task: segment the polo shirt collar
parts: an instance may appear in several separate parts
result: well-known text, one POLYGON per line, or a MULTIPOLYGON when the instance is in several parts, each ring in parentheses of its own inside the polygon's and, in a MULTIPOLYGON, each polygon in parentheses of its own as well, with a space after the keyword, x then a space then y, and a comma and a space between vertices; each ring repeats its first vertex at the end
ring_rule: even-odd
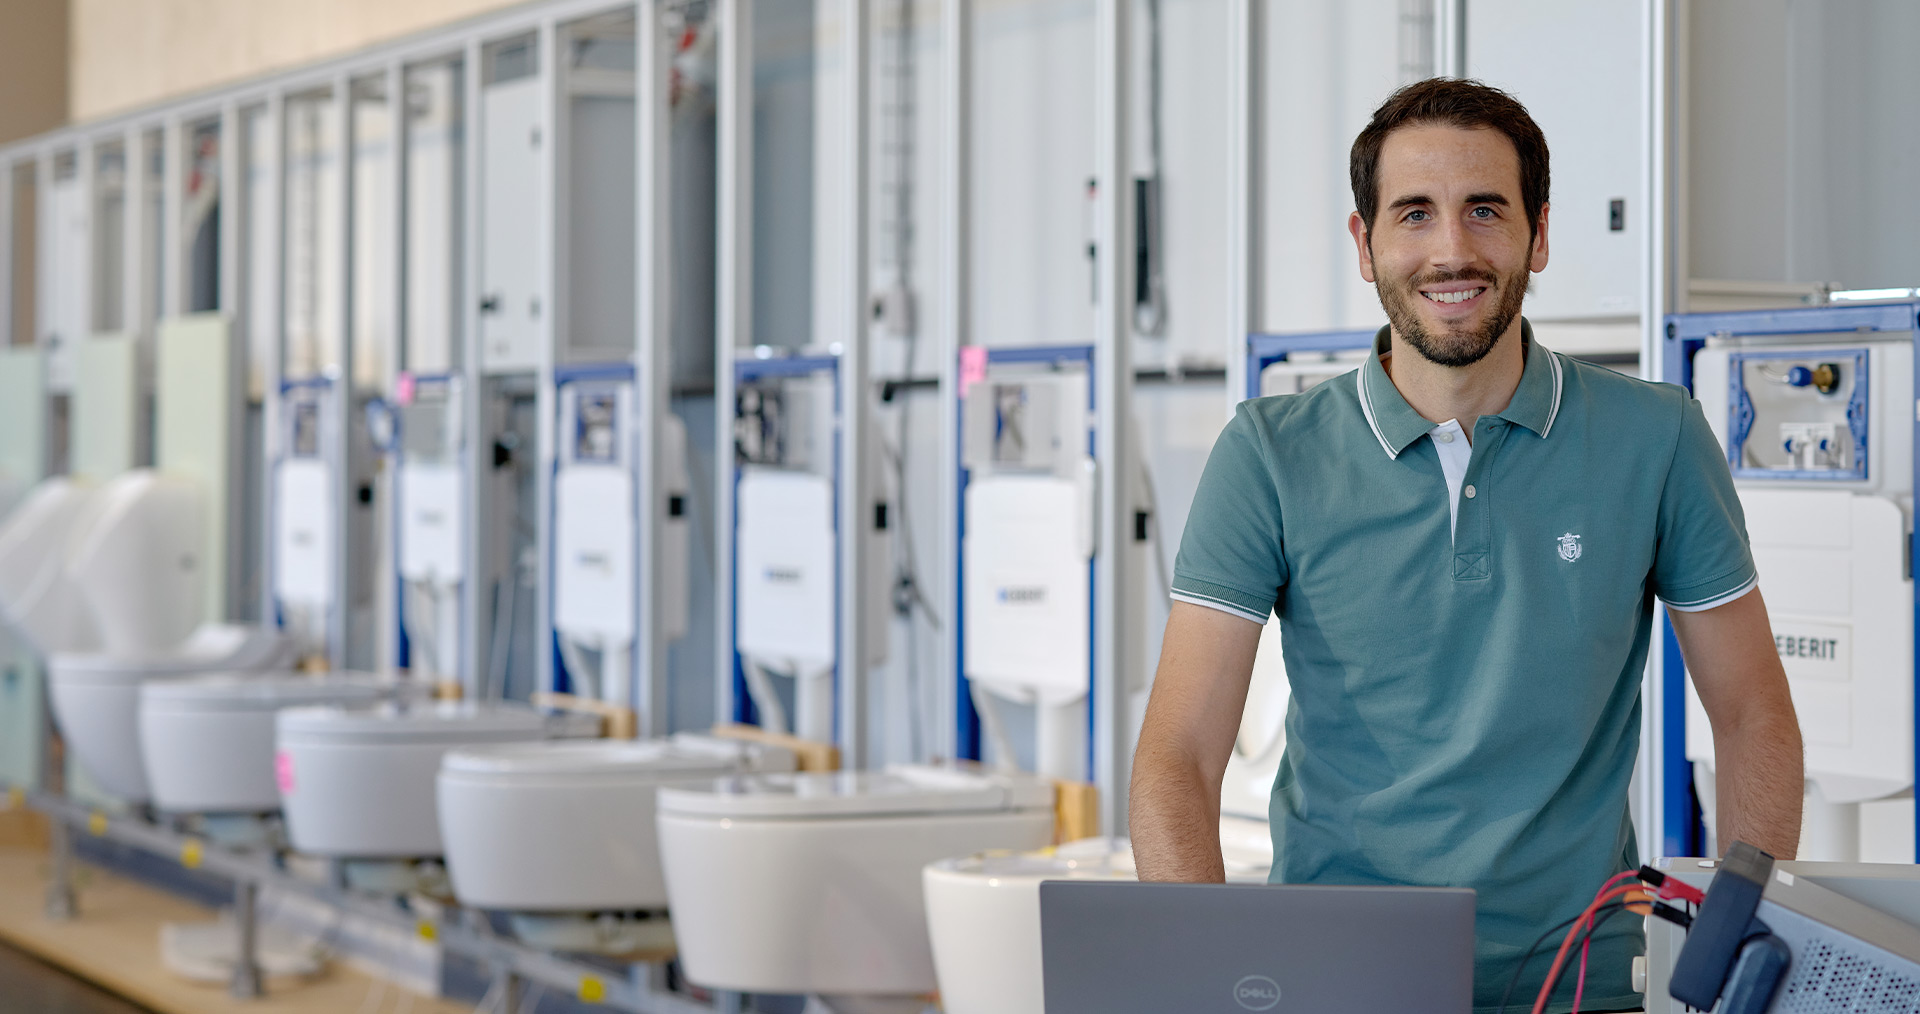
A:
MULTIPOLYGON (((1404 399, 1385 371, 1381 358, 1390 352, 1390 327, 1381 327, 1374 340, 1374 348, 1360 372, 1358 392, 1362 410, 1371 429, 1390 458, 1397 458, 1405 449, 1436 426, 1416 412, 1404 399)), ((1528 348, 1522 377, 1507 408, 1494 415, 1532 431, 1544 439, 1549 435, 1560 405, 1564 376, 1558 358, 1539 346, 1534 339, 1530 324, 1522 317, 1521 339, 1528 348)))

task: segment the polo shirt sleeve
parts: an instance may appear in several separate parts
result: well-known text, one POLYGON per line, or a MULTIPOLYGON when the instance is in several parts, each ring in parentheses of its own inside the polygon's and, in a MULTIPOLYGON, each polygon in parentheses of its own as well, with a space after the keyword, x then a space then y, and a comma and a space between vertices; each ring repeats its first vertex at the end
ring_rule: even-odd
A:
POLYGON ((1279 592, 1289 578, 1284 557, 1279 499, 1265 453, 1259 417, 1243 402, 1211 450, 1190 510, 1176 560, 1171 593, 1173 599, 1219 610, 1263 625, 1274 609, 1279 592))
POLYGON ((1755 587, 1757 578, 1744 523, 1744 516, 1723 450, 1711 430, 1699 403, 1688 396, 1683 403, 1678 439, 1661 495, 1652 579, 1653 592, 1671 609, 1687 612, 1704 611, 1736 600, 1755 587))

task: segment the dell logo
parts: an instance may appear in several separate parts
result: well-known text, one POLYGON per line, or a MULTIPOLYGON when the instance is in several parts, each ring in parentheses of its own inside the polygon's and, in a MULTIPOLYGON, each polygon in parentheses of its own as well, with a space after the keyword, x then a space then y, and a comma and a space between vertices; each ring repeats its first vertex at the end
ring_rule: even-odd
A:
POLYGON ((1280 988, 1274 980, 1262 975, 1249 975, 1236 982, 1233 991, 1234 1000, 1243 1008, 1250 1011, 1265 1011, 1273 1008, 1279 1003, 1281 996, 1280 988))
POLYGON ((1043 586, 1030 586, 1028 587, 1003 587, 998 590, 997 598, 1002 603, 1015 605, 1026 604, 1041 604, 1045 602, 1047 589, 1043 586))
POLYGON ((798 584, 802 579, 802 571, 796 567, 784 567, 768 566, 764 572, 765 580, 772 583, 798 584))

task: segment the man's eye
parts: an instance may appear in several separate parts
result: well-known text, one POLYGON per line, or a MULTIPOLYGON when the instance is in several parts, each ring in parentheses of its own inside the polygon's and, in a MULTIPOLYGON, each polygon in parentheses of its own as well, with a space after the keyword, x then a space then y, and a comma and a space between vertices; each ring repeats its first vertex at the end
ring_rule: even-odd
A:
POLYGON ((1410 222, 1415 221, 1425 221, 1429 213, 1423 210, 1415 209, 1407 213, 1405 220, 1410 222))
POLYGON ((1477 218, 1488 219, 1495 217, 1495 212, 1491 207, 1485 206, 1482 206, 1472 209, 1471 214, 1477 218))

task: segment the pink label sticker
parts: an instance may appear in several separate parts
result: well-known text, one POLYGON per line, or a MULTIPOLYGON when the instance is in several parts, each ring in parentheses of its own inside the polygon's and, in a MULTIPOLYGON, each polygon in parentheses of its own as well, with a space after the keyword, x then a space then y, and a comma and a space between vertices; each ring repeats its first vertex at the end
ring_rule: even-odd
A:
POLYGON ((959 396, 965 398, 970 387, 986 378, 988 356, 986 346, 968 345, 960 348, 959 369, 959 396))
POLYGON ((292 794, 294 788, 293 765, 290 755, 284 751, 277 751, 275 758, 275 771, 278 790, 284 796, 292 794))
POLYGON ((402 406, 410 405, 415 393, 415 381, 413 375, 409 372, 401 372, 396 379, 395 388, 395 401, 402 406))

